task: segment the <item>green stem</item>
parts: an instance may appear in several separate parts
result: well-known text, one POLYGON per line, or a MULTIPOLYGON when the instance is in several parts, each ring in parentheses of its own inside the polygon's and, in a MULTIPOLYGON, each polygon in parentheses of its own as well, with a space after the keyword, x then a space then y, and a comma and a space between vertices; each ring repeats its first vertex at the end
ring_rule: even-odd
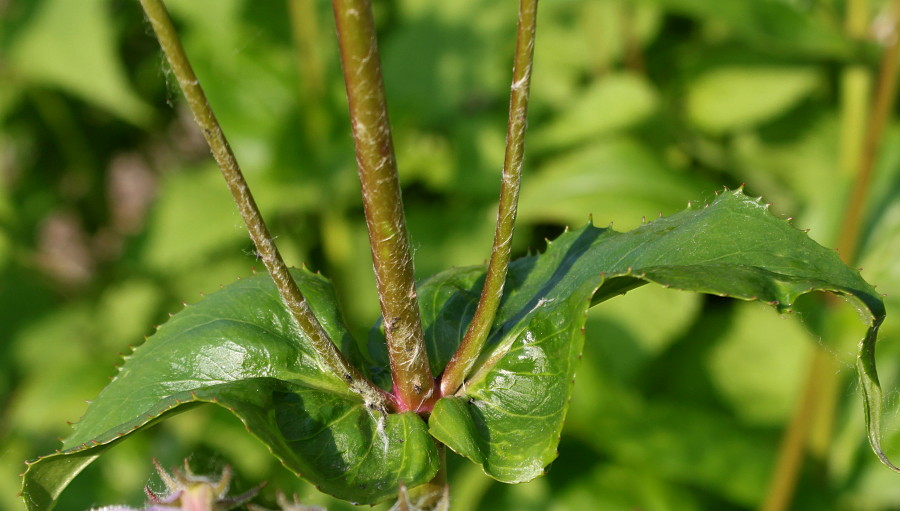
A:
POLYGON ((318 23, 316 17, 316 5, 315 0, 289 0, 288 8, 297 59, 297 66, 303 91, 303 96, 313 101, 321 100, 326 82, 325 66, 322 61, 321 51, 319 46, 318 23))
POLYGON ((413 268, 389 121, 374 22, 370 0, 332 0, 336 23, 365 213, 395 392, 399 400, 398 406, 403 411, 429 412, 437 395, 425 348, 413 268))
MULTIPOLYGON (((869 102, 872 73, 868 66, 861 63, 852 63, 842 68, 840 77, 841 125, 839 153, 840 169, 842 175, 852 178, 858 170, 865 132, 865 125, 869 110, 869 102)), ((867 36, 869 17, 869 0, 848 0, 846 4, 845 19, 845 34, 852 40, 863 41, 867 36)))
POLYGON ((323 62, 322 48, 319 35, 320 29, 316 9, 316 0, 288 0, 288 11, 296 56, 296 63, 299 79, 300 106, 305 110, 302 126, 308 148, 312 154, 314 162, 322 161, 322 152, 327 149, 323 145, 332 124, 332 119, 325 107, 326 85, 329 79, 326 67, 323 62))
POLYGON ((459 347, 446 367, 441 380, 441 395, 447 395, 455 393, 471 370, 482 350, 494 321, 503 293, 510 257, 524 155, 525 134, 527 123, 527 112, 533 57, 538 0, 520 0, 516 49, 511 89, 506 151, 502 176, 498 216, 491 256, 478 306, 459 347))
POLYGON ((312 312, 284 262, 264 222, 233 153, 210 106, 177 36, 166 8, 161 0, 141 0, 142 5, 191 110, 220 168, 262 261, 273 278, 281 298, 302 333, 310 342, 330 370, 348 382, 352 390, 362 396, 368 405, 386 409, 389 403, 388 396, 376 386, 359 373, 339 351, 312 312))
POLYGON ((623 48, 623 61, 626 68, 636 73, 641 74, 645 73, 644 57, 641 51, 641 44, 637 28, 637 7, 634 3, 625 3, 621 4, 621 24, 623 48))

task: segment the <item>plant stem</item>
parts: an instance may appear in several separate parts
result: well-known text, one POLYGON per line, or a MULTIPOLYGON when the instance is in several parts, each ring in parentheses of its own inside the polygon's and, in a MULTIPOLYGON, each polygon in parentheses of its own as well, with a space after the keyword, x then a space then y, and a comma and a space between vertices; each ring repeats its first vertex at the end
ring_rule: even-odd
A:
POLYGON ((855 181, 845 213, 838 246, 838 251, 847 264, 856 259, 858 249, 863 209, 871 184, 875 162, 887 122, 893 110, 897 93, 897 81, 898 59, 900 55, 900 1, 895 0, 892 5, 893 29, 890 43, 883 55, 880 65, 874 99, 855 181))
POLYGON ((389 403, 388 396, 359 373, 339 351, 312 312, 284 262, 264 222, 233 153, 209 104, 177 36, 166 8, 161 0, 141 0, 142 5, 191 110, 220 168, 250 235, 263 262, 273 279, 283 302, 296 322, 300 331, 310 342, 329 370, 348 382, 352 390, 364 397, 367 404, 386 409, 389 403))
POLYGON ((644 58, 641 51, 641 44, 637 28, 637 6, 632 3, 623 3, 621 6, 621 23, 623 50, 623 62, 626 68, 636 73, 645 74, 644 58))
MULTIPOLYGON (((829 422, 818 436, 830 438, 835 404, 834 393, 838 390, 834 356, 817 346, 807 374, 803 394, 784 434, 765 503, 761 509, 765 511, 784 511, 790 506, 803 457, 810 440, 813 416, 826 417, 829 422)), ((875 95, 861 147, 855 153, 853 189, 847 203, 838 240, 838 252, 846 264, 853 264, 857 257, 864 206, 870 189, 875 161, 887 121, 896 99, 898 60, 900 56, 900 0, 895 0, 893 6, 894 30, 890 44, 882 55, 875 95)), ((859 25, 865 26, 865 21, 858 20, 865 8, 863 0, 856 0, 848 4, 848 31, 851 36, 861 36, 859 25)), ((851 107, 860 101, 844 101, 845 108, 851 107)), ((829 299, 822 306, 829 307, 834 306, 835 300, 829 299)), ((855 146, 845 143, 845 151, 855 146)))
POLYGON ((441 395, 447 395, 455 393, 474 365, 487 339, 502 297, 509 264, 524 155, 525 134, 527 123, 527 113, 533 58, 538 0, 520 0, 516 48, 511 89, 506 149, 503 169, 497 221, 491 256, 478 306, 459 347, 446 367, 441 380, 441 395))
POLYGON ((336 22, 365 213, 395 392, 399 400, 398 405, 401 411, 428 412, 438 396, 425 348, 413 268, 388 115, 373 15, 370 0, 332 0, 336 22))
POLYGON ((782 438, 775 469, 770 477, 769 487, 761 511, 784 511, 789 509, 802 465, 813 418, 817 404, 817 395, 819 391, 819 379, 826 377, 827 371, 829 353, 820 348, 814 351, 807 373, 802 394, 782 438))
POLYGON ((291 30, 297 55, 297 66, 300 76, 304 97, 314 101, 321 99, 326 81, 326 75, 319 47, 319 29, 316 17, 316 5, 315 0, 288 0, 288 10, 291 23, 291 30))
MULTIPOLYGON (((872 74, 869 66, 855 62, 845 66, 841 71, 840 81, 840 108, 841 124, 839 152, 840 171, 843 176, 852 178, 858 170, 865 132, 865 125, 869 110, 869 100, 872 74)), ((863 41, 867 35, 869 19, 869 0, 848 0, 846 4, 845 23, 845 34, 852 40, 863 41)))
POLYGON ((329 77, 323 61, 319 35, 320 29, 316 9, 316 0, 288 0, 288 11, 296 56, 296 65, 299 77, 300 104, 304 110, 304 116, 302 127, 313 162, 321 162, 324 149, 322 141, 326 139, 333 120, 326 110, 324 98, 329 77))

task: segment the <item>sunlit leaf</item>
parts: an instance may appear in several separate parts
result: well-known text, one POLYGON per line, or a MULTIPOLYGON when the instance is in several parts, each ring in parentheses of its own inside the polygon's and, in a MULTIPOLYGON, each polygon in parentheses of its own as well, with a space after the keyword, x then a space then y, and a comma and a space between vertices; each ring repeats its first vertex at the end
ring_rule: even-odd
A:
POLYGON ((614 73, 594 81, 588 88, 572 98, 552 120, 533 130, 530 144, 537 150, 545 150, 574 145, 632 126, 644 120, 656 110, 658 101, 657 93, 648 81, 639 76, 628 73, 614 73))
POLYGON ((819 72, 811 68, 795 67, 736 66, 711 70, 698 77, 689 87, 686 106, 688 115, 700 128, 717 133, 751 127, 783 113, 796 104, 819 84, 819 72))
POLYGON ((613 221, 616 228, 627 229, 640 226, 642 217, 654 218, 660 214, 671 214, 683 208, 688 201, 696 197, 696 190, 708 188, 707 183, 695 175, 681 172, 669 166, 644 145, 631 138, 615 137, 549 159, 523 177, 523 187, 520 198, 519 217, 521 222, 554 223, 573 226, 583 224, 590 214, 598 225, 608 225, 613 221))
POLYGON ((674 13, 721 25, 731 30, 735 36, 768 51, 789 52, 819 56, 845 57, 851 52, 851 45, 842 35, 839 28, 803 9, 800 3, 777 0, 724 0, 713 2, 702 0, 644 0, 674 13))
MULTIPOLYGON (((835 252, 820 246, 784 220, 771 216, 762 200, 750 198, 739 190, 722 194, 708 204, 697 203, 678 214, 662 218, 626 233, 590 226, 565 234, 550 244, 544 254, 518 260, 511 266, 507 291, 497 317, 488 348, 458 395, 439 400, 429 421, 431 433, 455 451, 481 465, 486 473, 504 482, 522 482, 538 477, 554 457, 570 394, 571 383, 583 341, 582 328, 587 307, 649 281, 674 288, 766 302, 783 311, 790 308, 798 296, 814 291, 831 291, 846 297, 858 308, 869 328, 859 352, 860 381, 865 394, 870 443, 875 451, 886 462, 880 446, 881 395, 874 364, 875 335, 885 313, 880 296, 856 272, 842 263, 835 252)), ((427 281, 433 287, 446 280, 459 278, 459 270, 427 281)), ((469 274, 467 295, 476 290, 478 274, 469 274)), ((438 319, 424 314, 426 325, 438 319)), ((450 336, 452 327, 443 329, 450 336)))
MULTIPOLYGON (((31 463, 24 477, 23 496, 29 510, 48 509, 74 476, 109 447, 131 434, 173 414, 207 401, 228 408, 283 464, 329 493, 351 501, 370 504, 393 496, 400 481, 412 486, 428 481, 437 470, 437 452, 424 422, 414 414, 389 414, 369 406, 364 397, 351 392, 343 379, 328 370, 293 323, 280 300, 269 275, 263 274, 238 282, 175 315, 129 357, 114 380, 94 399, 72 435, 65 441, 60 451, 31 463)), ((329 335, 349 351, 355 345, 340 321, 329 281, 306 271, 295 271, 295 278, 329 335)))
POLYGON ((26 79, 35 84, 59 87, 103 107, 130 122, 142 125, 151 119, 152 113, 147 104, 136 95, 127 81, 121 59, 116 53, 114 26, 109 11, 112 3, 107 0, 86 0, 75 2, 68 0, 45 0, 40 6, 33 19, 12 46, 10 57, 11 63, 26 79))

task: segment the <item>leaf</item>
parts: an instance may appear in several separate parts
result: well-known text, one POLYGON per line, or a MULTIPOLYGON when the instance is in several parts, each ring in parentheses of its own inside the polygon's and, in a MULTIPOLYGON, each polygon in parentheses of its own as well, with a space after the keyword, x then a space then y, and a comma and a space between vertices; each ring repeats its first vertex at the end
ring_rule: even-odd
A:
POLYGON ((735 416, 747 424, 776 427, 787 423, 802 391, 805 374, 796 370, 809 360, 815 346, 809 333, 800 322, 777 316, 760 307, 744 307, 737 310, 722 339, 710 350, 705 364, 711 381, 721 399, 731 407, 735 416), (758 339, 779 339, 778 343, 760 343, 758 339))
POLYGON ((658 98, 657 92, 647 80, 635 74, 621 72, 608 75, 595 81, 584 91, 567 104, 557 117, 535 132, 532 137, 532 144, 537 151, 555 150, 595 139, 603 135, 630 127, 646 119, 657 110, 658 98))
POLYGON ((720 133, 750 127, 776 117, 794 106, 814 89, 820 82, 819 72, 813 68, 779 66, 727 66, 708 71, 700 76, 689 86, 686 105, 687 112, 692 121, 701 128, 714 133, 720 133))
POLYGON ((739 38, 770 52, 776 48, 780 55, 784 53, 825 57, 847 57, 851 52, 851 45, 836 27, 805 10, 797 4, 780 0, 723 0, 716 2, 701 0, 643 0, 677 14, 692 17, 729 28, 739 38))
MULTIPOLYGON (((589 226, 563 235, 549 245, 544 255, 522 258, 511 265, 506 291, 486 350, 460 392, 437 402, 429 421, 430 433, 455 451, 481 465, 486 474, 505 482, 523 482, 541 475, 545 466, 553 460, 570 396, 575 364, 582 348, 584 317, 591 302, 598 302, 650 281, 669 287, 768 303, 783 311, 789 309, 798 296, 814 291, 830 291, 846 297, 858 308, 869 329, 859 351, 860 380, 866 397, 866 411, 871 447, 891 467, 880 447, 881 396, 874 363, 875 336, 885 313, 880 296, 857 272, 845 266, 833 251, 820 246, 790 224, 767 213, 768 206, 738 190, 721 194, 708 205, 693 204, 686 210, 625 233, 589 226)), ((459 269, 426 281, 423 287, 440 286, 459 277, 459 269)), ((469 289, 457 282, 466 295, 477 293, 480 283, 474 273, 468 279, 469 289)), ((423 320, 426 325, 434 324, 442 311, 423 308, 423 320)), ((448 326, 441 329, 449 336, 453 329, 448 326)))
POLYGON ((108 0, 87 0, 76 2, 65 0, 44 0, 19 37, 11 44, 10 61, 17 71, 32 83, 53 85, 82 97, 137 125, 143 125, 152 119, 152 112, 144 101, 136 95, 127 80, 121 58, 116 54, 115 33, 108 0))
POLYGON ((704 189, 705 181, 691 174, 680 172, 661 160, 645 145, 631 138, 613 137, 544 161, 538 171, 525 176, 519 203, 519 220, 527 222, 556 223, 567 225, 581 225, 590 214, 606 223, 613 222, 619 227, 630 228, 638 226, 642 215, 671 214, 681 209, 688 200, 694 197, 697 189, 704 189))
POLYGON ((500 41, 504 41, 501 35, 514 26, 512 14, 516 11, 503 3, 488 3, 472 0, 458 0, 453 2, 418 2, 398 11, 399 26, 384 42, 382 52, 385 84, 388 95, 396 99, 392 104, 398 113, 398 124, 403 125, 411 116, 418 125, 440 123, 457 108, 466 108, 470 104, 477 104, 492 96, 492 91, 503 90, 508 78, 504 72, 506 59, 500 41))
MULTIPOLYGON (((437 451, 423 421, 414 414, 388 414, 369 408, 362 397, 352 393, 343 379, 329 372, 294 325, 279 298, 270 277, 265 273, 233 284, 176 314, 128 358, 117 376, 92 403, 60 451, 31 463, 24 476, 23 495, 28 510, 49 509, 70 480, 95 458, 128 435, 200 403, 211 402, 227 408, 288 467, 328 492, 344 499, 364 503, 373 503, 393 496, 400 481, 412 487, 432 479, 438 467, 437 451)), ((294 277, 326 331, 348 351, 354 344, 339 318, 330 282, 307 271, 294 271, 294 277)))
POLYGON ((234 217, 234 203, 227 191, 218 186, 221 178, 213 169, 214 164, 210 164, 210 168, 169 174, 163 181, 159 199, 153 207, 150 224, 142 248, 142 255, 147 266, 156 269, 176 270, 202 264, 212 258, 225 247, 234 247, 246 242, 246 233, 233 222, 222 222, 216 220, 234 217), (184 222, 185 218, 190 218, 192 222, 184 222))

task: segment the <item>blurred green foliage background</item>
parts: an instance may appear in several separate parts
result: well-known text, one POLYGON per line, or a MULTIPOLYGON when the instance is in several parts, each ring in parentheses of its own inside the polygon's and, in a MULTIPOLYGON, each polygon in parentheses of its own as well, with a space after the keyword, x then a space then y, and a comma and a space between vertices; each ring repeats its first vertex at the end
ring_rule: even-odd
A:
MULTIPOLYGON (((5 0, 0 5, 0 509, 20 509, 16 495, 24 460, 52 451, 113 371, 119 356, 182 305, 261 267, 215 166, 187 112, 136 0, 5 0)), ((824 0, 544 0, 540 10, 526 168, 515 243, 519 254, 543 249, 545 239, 589 220, 624 231, 640 224, 642 217, 672 213, 724 186, 746 185, 825 246, 835 245, 882 48, 891 19, 888 2, 824 0), (860 37, 845 36, 849 8, 863 12, 860 37)), ((454 509, 577 510, 745 510, 758 508, 765 499, 783 429, 796 409, 814 350, 824 350, 835 363, 814 387, 832 407, 817 416, 791 510, 900 510, 900 478, 881 466, 866 444, 861 400, 855 383, 854 346, 864 329, 848 306, 822 308, 815 298, 784 317, 768 307, 645 287, 595 308, 588 319, 588 339, 559 456, 545 478, 511 487, 488 480, 478 468, 450 454, 454 509)), ((326 1, 172 0, 168 2, 194 66, 289 264, 305 264, 334 279, 348 320, 362 343, 378 312, 330 7, 326 1)), ((420 278, 449 267, 484 263, 489 253, 502 160, 517 1, 375 1, 386 83, 417 270, 420 278)), ((261 501, 271 503, 276 489, 300 493, 306 502, 348 509, 288 473, 226 411, 201 406, 120 445, 84 472, 63 496, 59 510, 141 501, 154 456, 170 467, 188 455, 197 470, 235 467, 238 490, 269 480, 261 501)), ((888 406, 886 449, 900 458, 900 260, 900 125, 892 114, 865 209, 858 261, 865 277, 887 295, 888 313, 878 359, 888 406)))

